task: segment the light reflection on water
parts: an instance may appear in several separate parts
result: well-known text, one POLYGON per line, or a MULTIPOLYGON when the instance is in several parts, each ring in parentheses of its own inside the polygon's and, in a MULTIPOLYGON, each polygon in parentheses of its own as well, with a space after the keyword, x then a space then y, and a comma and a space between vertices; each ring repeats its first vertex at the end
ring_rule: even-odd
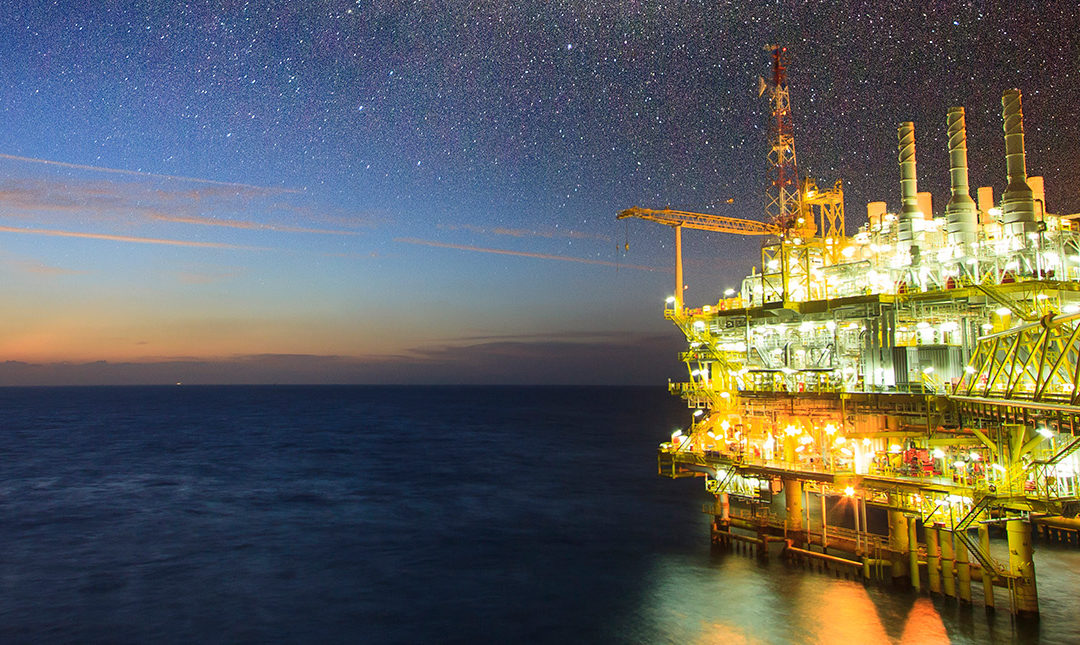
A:
POLYGON ((900 645, 932 643, 1080 643, 1075 601, 1080 574, 1072 565, 1080 562, 1080 552, 1051 545, 1038 545, 1036 555, 1043 616, 1039 621, 1016 620, 1010 615, 1007 592, 997 589, 998 610, 985 610, 978 580, 973 581, 973 605, 967 606, 950 599, 915 594, 834 576, 834 572, 815 572, 785 565, 776 554, 766 564, 741 553, 725 552, 668 554, 657 557, 648 573, 630 641, 735 645, 770 643, 888 643, 900 645))
MULTIPOLYGON (((973 608, 785 566, 776 556, 766 564, 736 553, 710 552, 701 480, 664 480, 655 473, 656 430, 685 417, 685 407, 661 388, 182 388, 0 389, 0 606, 0 643, 200 643, 271 642, 352 643, 748 643, 928 643, 946 637, 957 643, 1078 643, 1080 549, 1035 546, 1043 619, 1035 628, 1014 626, 1004 590, 998 590, 998 613, 984 612, 980 584, 973 584, 973 608)), ((994 555, 1005 559, 1004 542, 997 542, 994 555)))

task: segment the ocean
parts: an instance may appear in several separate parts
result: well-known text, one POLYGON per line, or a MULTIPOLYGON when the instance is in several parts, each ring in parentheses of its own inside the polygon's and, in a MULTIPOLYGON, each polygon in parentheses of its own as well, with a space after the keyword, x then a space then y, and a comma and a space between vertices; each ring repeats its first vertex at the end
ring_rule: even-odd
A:
POLYGON ((687 419, 684 405, 659 388, 462 387, 187 387, 5 388, 0 395, 0 643, 765 643, 1077 642, 1080 638, 1076 593, 1080 579, 1080 550, 1038 543, 1035 549, 1043 617, 1036 623, 1016 623, 1006 608, 995 613, 794 568, 710 549, 701 480, 666 480, 656 476, 655 446, 687 419))

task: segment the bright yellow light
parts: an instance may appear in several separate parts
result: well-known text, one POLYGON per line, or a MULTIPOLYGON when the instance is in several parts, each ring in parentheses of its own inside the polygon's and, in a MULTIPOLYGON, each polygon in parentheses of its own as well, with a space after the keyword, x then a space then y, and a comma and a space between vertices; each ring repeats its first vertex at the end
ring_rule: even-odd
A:
POLYGON ((844 491, 845 495, 845 496, 850 497, 849 498, 854 496, 855 491, 853 487, 849 486, 847 486, 844 491))
POLYGON ((729 422, 726 419, 721 421, 720 426, 722 430, 726 431, 728 430, 730 426, 729 422))
POLYGON ((825 431, 827 435, 831 435, 835 434, 836 430, 836 428, 834 424, 830 423, 824 427, 824 431, 825 431))

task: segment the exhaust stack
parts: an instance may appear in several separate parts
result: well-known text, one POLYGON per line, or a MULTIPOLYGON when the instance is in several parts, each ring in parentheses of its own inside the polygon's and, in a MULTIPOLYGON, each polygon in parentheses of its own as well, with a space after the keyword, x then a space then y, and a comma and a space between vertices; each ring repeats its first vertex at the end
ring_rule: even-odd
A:
POLYGON ((911 243, 914 239, 914 226, 913 221, 924 217, 918 205, 915 154, 914 131, 914 122, 902 122, 898 128, 898 143, 901 184, 902 207, 898 217, 898 238, 902 245, 911 247, 911 243))
POLYGON ((1035 231, 1035 207, 1032 189, 1027 182, 1021 95, 1020 89, 1011 89, 1004 92, 1002 99, 1008 185, 1002 196, 1003 222, 1006 234, 1018 236, 1035 231))
POLYGON ((975 242, 978 211, 974 202, 969 193, 966 135, 965 112, 964 107, 954 107, 949 109, 947 116, 947 128, 950 159, 951 197, 946 209, 946 229, 949 243, 955 245, 966 244, 975 242))

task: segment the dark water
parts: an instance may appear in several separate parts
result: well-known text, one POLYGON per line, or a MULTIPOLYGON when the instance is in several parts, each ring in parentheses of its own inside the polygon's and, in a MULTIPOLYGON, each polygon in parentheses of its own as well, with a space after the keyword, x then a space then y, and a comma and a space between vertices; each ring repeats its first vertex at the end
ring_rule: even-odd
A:
POLYGON ((1005 610, 994 614, 788 568, 709 550, 700 481, 664 481, 655 476, 655 444, 686 418, 682 406, 660 389, 265 387, 181 388, 0 389, 0 641, 29 643, 438 642, 677 643, 1076 642, 1080 637, 1080 552, 1040 545, 1036 554, 1044 618, 1036 625, 1016 625, 1005 610))

